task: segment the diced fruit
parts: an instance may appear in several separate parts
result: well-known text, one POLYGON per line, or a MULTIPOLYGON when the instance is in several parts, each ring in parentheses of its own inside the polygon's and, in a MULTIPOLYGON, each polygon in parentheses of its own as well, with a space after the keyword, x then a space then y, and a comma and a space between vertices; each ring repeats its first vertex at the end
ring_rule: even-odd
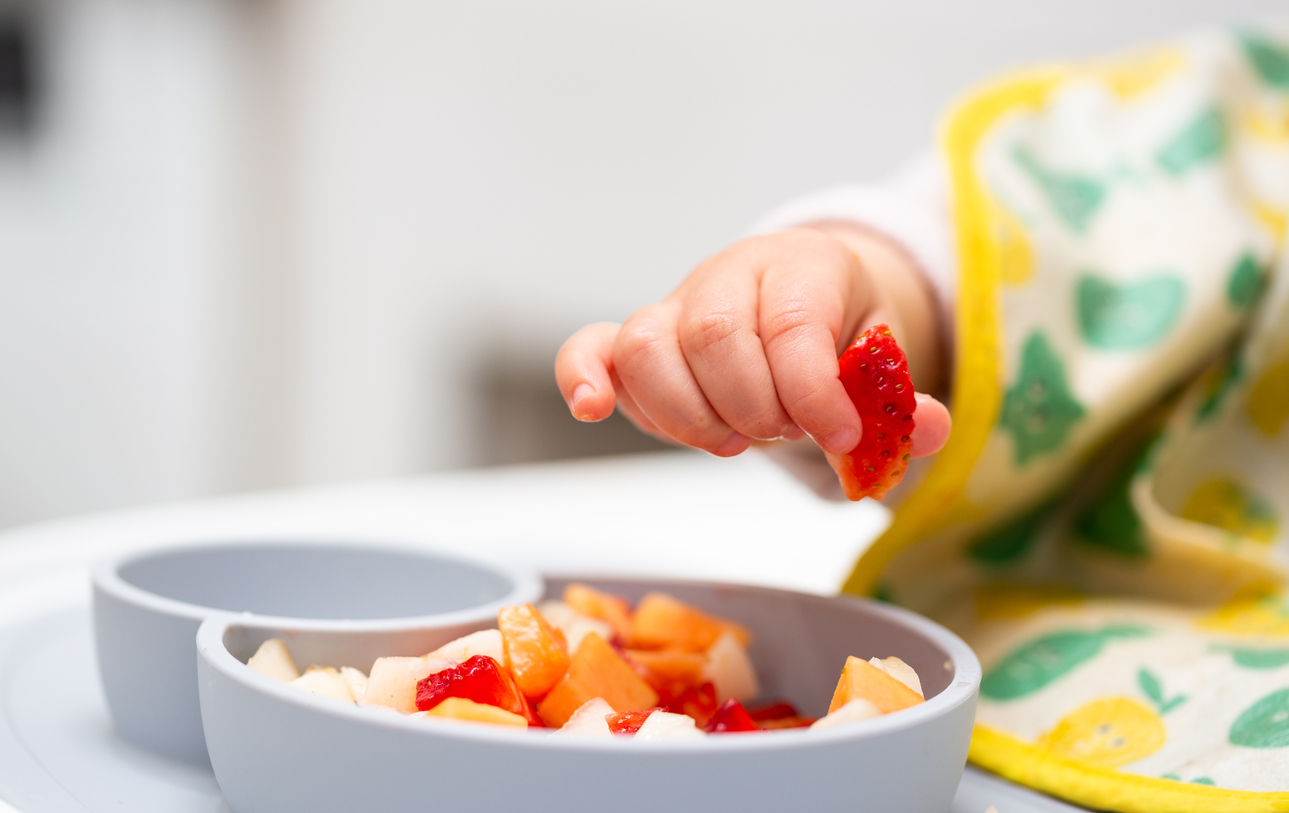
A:
POLYGON ((768 721, 795 717, 799 717, 799 711, 791 702, 782 701, 747 709, 749 714, 757 723, 768 721))
POLYGON ((283 640, 278 638, 271 638, 262 643, 255 653, 247 662, 247 666, 263 675, 283 683, 288 683, 300 677, 301 675, 288 650, 283 640))
POLYGON ((707 651, 707 662, 703 670, 703 678, 715 685, 718 700, 723 701, 730 698, 745 701, 756 697, 761 693, 755 670, 745 649, 736 636, 730 631, 726 629, 707 651))
POLYGON ((356 668, 346 666, 339 669, 341 677, 345 680, 352 696, 356 702, 361 702, 365 694, 368 682, 368 676, 356 668))
POLYGON ((661 680, 670 683, 680 683, 687 687, 703 682, 702 674, 708 659, 704 654, 680 649, 648 650, 634 649, 626 649, 623 653, 628 659, 644 666, 661 680))
POLYGON ((812 728, 825 728, 842 724, 855 722, 880 716, 883 712, 872 703, 862 698, 856 698, 833 710, 829 714, 813 723, 812 728))
POLYGON ((424 657, 386 657, 377 659, 373 664, 366 688, 360 704, 366 706, 385 706, 404 713, 417 711, 416 701, 417 683, 428 675, 453 667, 453 662, 444 659, 424 657))
POLYGON ((287 685, 318 696, 325 697, 350 704, 354 703, 354 698, 347 684, 338 670, 330 667, 311 667, 304 675, 291 681, 287 685))
POLYGON ((704 683, 697 686, 687 688, 682 693, 666 700, 666 704, 671 710, 694 718, 700 726, 706 725, 719 706, 714 685, 710 683, 704 683))
POLYGON ((779 718, 761 721, 760 720, 757 724, 760 729, 768 731, 795 728, 806 728, 812 726, 818 718, 802 716, 793 716, 791 717, 779 718))
POLYGON ((563 599, 573 610, 586 616, 606 622, 612 627, 614 635, 619 641, 630 641, 632 632, 632 615, 629 603, 623 598, 600 591, 580 583, 573 583, 565 588, 563 599))
POLYGON ((425 713, 429 716, 526 728, 528 723, 524 716, 510 712, 492 705, 479 703, 462 697, 450 697, 425 713))
POLYGON ((703 737, 703 733, 696 727, 695 720, 685 715, 660 711, 656 711, 647 718, 639 728, 633 737, 637 740, 679 739, 703 737))
POLYGON ((428 657, 443 658, 459 664, 474 656, 479 655, 490 657, 499 662, 504 662, 504 651, 502 641, 502 634, 498 629, 476 631, 447 643, 430 653, 428 657))
POLYGON ((798 709, 791 702, 781 701, 774 703, 749 709, 748 713, 762 730, 776 730, 811 726, 816 720, 816 718, 801 715, 798 709))
POLYGON ((844 492, 849 499, 856 500, 868 496, 881 500, 889 489, 900 481, 908 467, 916 401, 904 354, 886 325, 880 324, 867 330, 839 358, 840 380, 859 413, 862 427, 861 439, 856 447, 837 461, 836 466, 844 492))
POLYGON ((538 715, 549 727, 561 727, 585 702, 600 696, 617 712, 639 710, 657 705, 658 695, 612 647, 596 633, 587 635, 573 657, 566 673, 538 706, 538 715))
POLYGON ((608 736, 612 734, 606 717, 615 713, 612 707, 601 698, 596 697, 590 700, 581 706, 556 733, 561 733, 585 736, 608 736))
POLYGON ((923 698, 903 683, 864 660, 851 656, 847 660, 829 708, 829 715, 854 699, 866 699, 882 713, 890 713, 924 702, 923 698))
POLYGON ((606 720, 611 733, 622 735, 634 735, 650 715, 666 710, 659 707, 647 709, 608 714, 606 720))
POLYGON ((504 607, 498 614, 498 624, 502 638, 507 665, 521 691, 529 698, 538 698, 544 695, 563 677, 569 666, 570 661, 563 636, 545 620, 531 604, 504 607))
POLYGON ((705 731, 709 733, 729 733, 759 731, 759 726, 739 701, 732 698, 722 703, 704 727, 705 731))
POLYGON ((563 633, 567 642, 569 654, 575 653, 585 635, 595 632, 607 640, 613 639, 614 629, 608 622, 582 614, 563 601, 550 600, 538 604, 538 610, 549 622, 563 633))
POLYGON ((870 663, 906 685, 921 697, 925 697, 921 687, 920 680, 915 670, 898 657, 891 657, 880 659, 874 657, 869 659, 870 663))
POLYGON ((649 649, 677 648, 695 652, 705 652, 727 631, 733 634, 741 644, 746 645, 750 640, 750 634, 742 627, 729 621, 711 616, 666 594, 650 593, 641 600, 634 616, 631 643, 634 648, 649 649))
POLYGON ((417 710, 428 711, 452 697, 468 699, 474 702, 497 707, 518 715, 537 725, 530 706, 514 682, 512 676, 495 660, 487 656, 476 655, 461 663, 428 675, 416 684, 415 703, 417 710))

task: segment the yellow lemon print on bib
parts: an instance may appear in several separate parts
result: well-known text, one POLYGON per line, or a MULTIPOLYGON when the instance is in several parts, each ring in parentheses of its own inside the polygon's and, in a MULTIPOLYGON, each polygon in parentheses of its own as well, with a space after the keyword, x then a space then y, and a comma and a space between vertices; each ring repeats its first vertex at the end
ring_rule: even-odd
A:
POLYGON ((1065 717, 1053 728, 1038 739, 1036 746, 1059 756, 1099 768, 1115 769, 1146 757, 1158 750, 1166 740, 1166 729, 1160 716, 1136 700, 1124 697, 1105 697, 1088 703, 1065 717))
POLYGON ((1289 603, 1271 587, 1254 587, 1242 591, 1221 607, 1214 611, 1197 619, 1196 624, 1198 629, 1260 637, 1274 637, 1289 636, 1289 603))
POLYGON ((1262 432, 1271 438, 1278 435, 1289 415, 1289 356, 1285 356, 1277 363, 1271 366, 1255 383, 1250 392, 1247 410, 1250 421, 1262 432))
POLYGON ((1240 484, 1223 478, 1215 478, 1204 483, 1197 488, 1183 507, 1181 513, 1183 519, 1212 526, 1266 544, 1274 540, 1278 531, 1278 523, 1273 508, 1263 497, 1240 484))

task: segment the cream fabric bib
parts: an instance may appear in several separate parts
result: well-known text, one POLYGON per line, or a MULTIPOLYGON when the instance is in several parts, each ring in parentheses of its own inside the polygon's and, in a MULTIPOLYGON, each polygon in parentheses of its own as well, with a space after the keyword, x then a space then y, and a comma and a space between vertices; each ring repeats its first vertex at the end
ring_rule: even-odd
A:
POLYGON ((986 669, 971 759, 993 771, 1091 807, 1125 811, 1289 810, 1289 603, 1281 593, 1289 567, 1289 263, 1283 250, 1289 218, 1289 29, 1251 28, 1205 34, 1104 62, 1047 68, 1005 79, 976 93, 950 116, 945 132, 960 263, 953 436, 915 493, 899 508, 891 528, 862 558, 845 589, 882 595, 941 619, 977 648, 986 669))

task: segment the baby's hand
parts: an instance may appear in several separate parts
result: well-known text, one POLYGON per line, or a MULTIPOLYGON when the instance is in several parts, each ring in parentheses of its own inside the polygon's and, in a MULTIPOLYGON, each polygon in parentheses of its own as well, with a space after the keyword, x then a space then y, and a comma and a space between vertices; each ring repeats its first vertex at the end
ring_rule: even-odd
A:
MULTIPOLYGON (((939 368, 939 344, 931 298, 913 262, 887 242, 853 227, 835 225, 790 231, 741 241, 705 261, 665 300, 637 311, 624 324, 598 323, 579 330, 562 346, 556 361, 556 380, 574 416, 586 422, 606 419, 616 406, 642 430, 659 438, 726 456, 740 454, 755 440, 796 439, 806 434, 831 455, 843 455, 856 447, 862 430, 858 413, 839 380, 838 354, 868 325, 886 321, 907 354, 915 386, 933 385, 939 368)), ((947 410, 935 399, 919 393, 912 453, 916 458, 937 452, 947 439, 950 421, 947 410)))

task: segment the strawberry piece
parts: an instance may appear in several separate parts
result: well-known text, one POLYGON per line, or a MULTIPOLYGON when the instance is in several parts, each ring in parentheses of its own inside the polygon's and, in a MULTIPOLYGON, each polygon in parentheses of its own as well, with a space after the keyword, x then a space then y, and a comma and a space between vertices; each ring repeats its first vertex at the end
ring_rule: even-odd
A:
POLYGON ((791 702, 781 701, 766 705, 748 709, 748 713, 754 721, 761 722, 801 716, 797 708, 791 702))
POLYGON ((912 445, 911 441, 916 403, 905 356, 886 325, 880 324, 865 331, 839 358, 840 380, 858 411, 862 422, 862 436, 858 446, 841 458, 838 471, 843 488, 849 500, 859 500, 866 496, 879 500, 897 483, 907 470, 912 445))
POLYGON ((458 697, 482 704, 496 707, 525 717, 531 726, 542 726, 541 722, 509 673, 504 670, 497 661, 487 655, 476 655, 458 665, 429 675, 417 683, 416 700, 417 710, 429 711, 450 697, 458 697))
POLYGON ((664 702, 673 713, 685 714, 695 719, 700 727, 705 726, 718 707, 715 685, 707 681, 697 686, 690 686, 677 693, 664 696, 660 702, 664 702))
POLYGON ((606 715, 606 719, 611 733, 618 734, 634 735, 640 728, 651 714, 656 711, 666 711, 661 706, 647 709, 617 713, 606 715))
POLYGON ((705 726, 705 730, 709 733, 726 733, 749 732, 762 730, 740 702, 731 697, 721 705, 705 726))

